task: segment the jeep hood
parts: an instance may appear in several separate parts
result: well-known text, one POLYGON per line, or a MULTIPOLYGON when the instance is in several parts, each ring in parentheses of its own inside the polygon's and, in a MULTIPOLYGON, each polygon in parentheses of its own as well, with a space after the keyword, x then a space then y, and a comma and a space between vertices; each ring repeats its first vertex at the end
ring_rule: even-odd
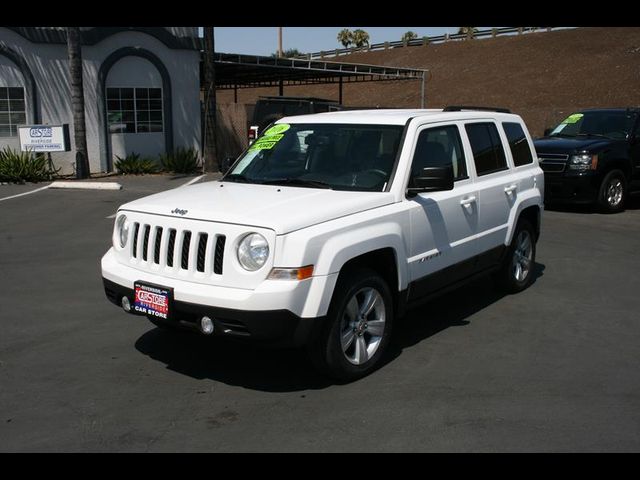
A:
POLYGON ((394 203, 393 194, 385 192, 359 192, 272 185, 265 185, 212 181, 186 187, 182 187, 145 197, 125 204, 119 209, 154 214, 267 228, 272 229, 278 234, 282 234, 366 210, 394 203))

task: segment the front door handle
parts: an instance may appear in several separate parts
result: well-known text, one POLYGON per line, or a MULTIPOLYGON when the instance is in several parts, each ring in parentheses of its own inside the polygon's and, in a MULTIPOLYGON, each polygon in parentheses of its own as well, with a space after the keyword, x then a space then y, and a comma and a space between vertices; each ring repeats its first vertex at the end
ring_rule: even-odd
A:
POLYGON ((463 198, 460 202, 460 203, 463 207, 467 208, 471 207, 471 205, 477 201, 476 196, 470 196, 466 198, 463 198))

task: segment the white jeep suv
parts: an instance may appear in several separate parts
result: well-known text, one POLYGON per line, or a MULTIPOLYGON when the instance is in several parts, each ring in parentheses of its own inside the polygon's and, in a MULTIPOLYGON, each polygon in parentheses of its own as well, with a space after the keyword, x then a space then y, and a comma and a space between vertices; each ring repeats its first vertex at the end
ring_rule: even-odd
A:
POLYGON ((483 274, 492 273, 498 284, 511 293, 531 285, 543 208, 544 180, 529 133, 521 118, 505 110, 450 106, 442 110, 381 110, 336 112, 282 118, 270 128, 240 156, 221 179, 152 195, 120 206, 115 222, 112 248, 102 257, 102 274, 107 297, 128 312, 147 316, 154 324, 166 328, 191 328, 202 333, 307 347, 314 364, 334 377, 350 381, 371 372, 385 352, 394 321, 409 307, 483 274))

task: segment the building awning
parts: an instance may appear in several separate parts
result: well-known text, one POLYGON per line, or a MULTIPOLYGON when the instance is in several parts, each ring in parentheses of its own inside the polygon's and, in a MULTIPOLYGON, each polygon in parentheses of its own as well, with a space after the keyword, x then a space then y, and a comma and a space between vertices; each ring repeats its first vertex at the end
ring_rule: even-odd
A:
POLYGON ((402 80, 422 80, 428 78, 429 70, 415 69, 329 61, 271 57, 224 53, 215 53, 216 87, 220 89, 250 88, 276 86, 282 82, 286 85, 300 85, 326 83, 402 80))
POLYGON ((225 53, 215 53, 215 80, 216 88, 222 90, 247 88, 274 87, 319 84, 338 84, 358 82, 378 81, 421 80, 422 102, 424 106, 424 92, 425 84, 431 75, 428 69, 416 69, 330 61, 305 59, 283 58, 225 53))

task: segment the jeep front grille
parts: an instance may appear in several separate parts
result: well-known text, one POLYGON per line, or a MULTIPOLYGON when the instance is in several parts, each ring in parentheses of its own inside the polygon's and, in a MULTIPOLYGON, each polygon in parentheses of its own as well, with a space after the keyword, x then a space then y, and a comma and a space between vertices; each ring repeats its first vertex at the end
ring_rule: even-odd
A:
MULTIPOLYGON (((169 239, 168 241, 167 262, 167 266, 172 267, 173 267, 173 263, 174 251, 176 235, 176 230, 174 229, 170 229, 169 239)), ((134 253, 135 251, 135 246, 134 248, 134 253)))
POLYGON ((214 259, 214 273, 218 274, 222 274, 222 267, 223 263, 224 249, 226 238, 223 234, 217 238, 215 254, 214 259))
POLYGON ((189 230, 179 230, 135 222, 132 229, 131 250, 131 258, 163 267, 175 268, 176 266, 181 270, 211 274, 222 275, 223 271, 224 251, 226 236, 209 232, 197 232, 189 230))

